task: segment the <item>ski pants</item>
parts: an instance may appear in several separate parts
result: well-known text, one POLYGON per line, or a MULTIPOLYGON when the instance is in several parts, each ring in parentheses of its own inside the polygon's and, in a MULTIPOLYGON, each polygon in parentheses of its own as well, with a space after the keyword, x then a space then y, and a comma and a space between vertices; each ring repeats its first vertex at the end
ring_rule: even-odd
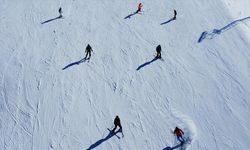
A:
POLYGON ((122 129, 122 126, 121 125, 115 125, 114 129, 112 130, 114 133, 117 127, 118 126, 119 126, 120 129, 122 129))
POLYGON ((177 136, 177 139, 182 143, 184 143, 185 140, 184 139, 182 136, 177 136))
POLYGON ((91 57, 91 53, 92 52, 88 51, 86 53, 85 59, 87 59, 87 56, 88 58, 89 59, 91 57), (90 56, 88 57, 88 56, 88 54, 90 56))
POLYGON ((156 55, 157 58, 161 58, 161 52, 157 52, 157 57, 156 55))

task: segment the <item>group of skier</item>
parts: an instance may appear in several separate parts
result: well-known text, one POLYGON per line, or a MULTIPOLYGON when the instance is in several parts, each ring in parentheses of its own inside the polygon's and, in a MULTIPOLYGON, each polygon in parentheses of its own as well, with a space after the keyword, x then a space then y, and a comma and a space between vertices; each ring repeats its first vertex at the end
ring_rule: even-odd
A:
MULTIPOLYGON (((139 3, 137 9, 136 13, 138 13, 142 11, 142 7, 143 7, 142 3, 139 3)), ((174 8, 174 15, 172 19, 172 20, 176 20, 177 12, 174 8)))
MULTIPOLYGON (((92 50, 93 51, 90 45, 88 44, 85 51, 86 55, 84 59, 90 59, 91 55, 92 50)), ((158 45, 156 48, 156 58, 160 58, 161 60, 161 45, 158 45)), ((143 7, 142 3, 139 3, 137 9, 136 13, 138 13, 142 11, 142 7, 143 7)), ((60 7, 58 11, 59 13, 59 17, 57 18, 61 18, 63 17, 62 14, 62 8, 60 7)), ((175 9, 174 11, 174 15, 172 19, 172 20, 176 20, 177 11, 175 9)))
MULTIPOLYGON (((176 127, 173 133, 176 135, 178 140, 182 143, 184 142, 184 140, 182 136, 184 133, 180 128, 176 127)), ((122 133, 122 127, 120 119, 118 115, 117 115, 114 120, 114 124, 115 126, 112 130, 113 133, 115 133, 115 129, 116 130, 118 126, 119 128, 119 129, 122 133)), ((88 44, 85 51, 86 55, 84 59, 90 59, 91 55, 92 50, 93 51, 90 45, 88 44)), ((156 58, 160 58, 161 60, 161 45, 158 45, 156 48, 156 58)), ((138 6, 138 8, 136 12, 137 13, 141 12, 142 8, 142 3, 139 3, 138 6)), ((176 20, 176 17, 177 13, 175 9, 174 12, 174 17, 171 19, 176 20)), ((61 17, 61 12, 60 15, 61 17)))
MULTIPOLYGON (((173 134, 176 135, 177 139, 182 143, 186 142, 185 141, 183 137, 181 137, 185 134, 184 133, 180 128, 176 127, 174 130, 173 134)), ((121 128, 118 130, 121 130, 122 133, 122 127, 120 119, 118 115, 117 115, 114 120, 114 124, 115 126, 112 131, 114 133, 116 132, 114 131, 118 128, 117 127, 121 128)), ((156 48, 156 58, 160 58, 161 60, 161 45, 158 45, 156 48)), ((88 46, 86 48, 86 53, 87 53, 85 58, 86 58, 88 53, 89 53, 91 57, 91 50, 92 50, 90 46, 89 47, 89 43, 88 46)), ((142 3, 140 3, 138 4, 138 8, 136 12, 137 13, 138 13, 142 11, 142 5, 143 7, 142 3)), ((175 9, 174 11, 174 15, 172 19, 172 20, 176 20, 177 11, 175 9)))
MULTIPOLYGON (((182 131, 179 127, 175 127, 175 128, 173 132, 174 135, 176 135, 177 139, 183 144, 185 141, 183 137, 184 134, 183 129, 182 131)), ((122 127, 120 119, 118 115, 117 115, 114 120, 114 124, 115 126, 112 131, 115 135, 116 131, 114 131, 118 128, 116 127, 119 127, 120 132, 122 132, 122 127)))
MULTIPOLYGON (((86 55, 84 59, 89 59, 90 59, 91 55, 92 50, 93 51, 90 45, 88 44, 85 51, 86 55), (87 58, 88 54, 90 56, 87 58)), ((161 45, 158 45, 156 48, 156 58, 160 58, 161 60, 161 45)), ((138 6, 137 11, 134 13, 138 13, 142 11, 142 7, 143 7, 142 3, 139 3, 138 6)), ((178 11, 174 10, 174 15, 172 19, 172 20, 176 20, 177 12, 178 11)), ((60 15, 61 17, 61 9, 60 11, 61 7, 59 10, 60 15)))
MULTIPOLYGON (((176 135, 177 139, 182 143, 186 142, 185 141, 183 137, 181 137, 185 134, 184 133, 180 128, 176 127, 174 130, 173 134, 176 135)), ((111 133, 112 131, 115 135, 117 127, 119 127, 119 130, 118 131, 122 132, 122 127, 120 119, 118 115, 117 115, 114 120, 114 125, 116 126, 112 129, 111 133)), ((91 55, 92 50, 93 51, 92 47, 88 44, 85 50, 85 52, 86 54, 84 59, 90 59, 91 55)), ((158 45, 156 48, 156 58, 159 59, 157 58, 161 59, 161 45, 158 45)), ((142 11, 142 7, 143 7, 142 3, 139 3, 138 6, 137 11, 134 13, 138 13, 142 11)), ((58 11, 59 13, 59 18, 62 18, 62 8, 60 7, 58 11)), ((172 19, 172 20, 176 20, 176 17, 177 13, 175 9, 174 11, 174 15, 172 19)))
MULTIPOLYGON (((87 59, 85 60, 90 59, 91 55, 92 50, 93 51, 92 47, 88 44, 85 50, 86 55, 85 55, 84 59, 87 59)), ((156 48, 156 58, 162 59, 161 58, 161 45, 158 45, 156 48)))

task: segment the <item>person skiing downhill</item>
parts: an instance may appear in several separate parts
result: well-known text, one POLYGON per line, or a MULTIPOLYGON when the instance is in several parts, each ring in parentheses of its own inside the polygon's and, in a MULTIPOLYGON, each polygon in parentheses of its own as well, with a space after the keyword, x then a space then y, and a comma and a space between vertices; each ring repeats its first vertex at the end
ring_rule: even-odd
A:
POLYGON ((173 20, 176 20, 177 11, 175 9, 174 11, 174 15, 173 20))
POLYGON ((157 53, 156 58, 161 58, 161 45, 159 45, 156 47, 156 51, 157 53))
POLYGON ((185 140, 183 139, 182 135, 184 135, 184 133, 180 128, 176 127, 174 131, 174 133, 177 137, 178 140, 182 143, 184 143, 185 140))
POLYGON ((136 12, 137 13, 141 12, 142 6, 143 6, 142 3, 139 3, 138 6, 138 8, 136 12))
POLYGON ((62 8, 60 7, 58 11, 59 13, 59 18, 62 18, 62 8))
POLYGON ((88 44, 85 51, 86 53, 86 55, 84 59, 89 59, 90 59, 91 55, 91 51, 93 51, 90 45, 88 44), (89 57, 88 56, 89 54, 89 57), (87 58, 87 57, 88 57, 88 58, 87 58))
POLYGON ((120 123, 120 118, 117 116, 119 115, 117 115, 114 120, 114 124, 115 126, 113 130, 112 131, 114 134, 115 132, 115 131, 117 127, 118 126, 122 131, 121 121, 120 123))

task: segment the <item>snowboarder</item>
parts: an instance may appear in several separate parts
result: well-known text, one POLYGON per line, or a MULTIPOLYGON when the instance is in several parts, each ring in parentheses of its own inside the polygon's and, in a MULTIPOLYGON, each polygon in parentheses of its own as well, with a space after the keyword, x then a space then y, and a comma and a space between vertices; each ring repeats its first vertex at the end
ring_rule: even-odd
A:
POLYGON ((136 12, 137 13, 141 12, 142 6, 143 6, 142 3, 139 3, 138 6, 138 8, 136 12))
POLYGON ((62 8, 60 7, 58 11, 59 13, 59 18, 62 18, 62 8))
POLYGON ((121 124, 120 119, 117 115, 114 120, 114 124, 115 126, 113 130, 112 131, 114 134, 116 129, 117 127, 118 126, 122 131, 122 128, 121 124))
POLYGON ((159 45, 156 47, 156 51, 157 53, 156 58, 161 58, 161 45, 159 45))
POLYGON ((85 51, 86 53, 86 55, 84 59, 89 59, 90 59, 91 55, 91 51, 93 51, 90 45, 88 44, 85 51), (88 56, 89 54, 89 57, 88 56), (87 57, 88 57, 88 58, 87 58, 87 57))
POLYGON ((175 9, 174 11, 174 15, 173 20, 176 20, 177 11, 175 9))
POLYGON ((180 128, 176 127, 174 131, 174 133, 177 137, 178 140, 182 143, 186 142, 185 141, 182 136, 183 134, 184 136, 184 133, 180 128))

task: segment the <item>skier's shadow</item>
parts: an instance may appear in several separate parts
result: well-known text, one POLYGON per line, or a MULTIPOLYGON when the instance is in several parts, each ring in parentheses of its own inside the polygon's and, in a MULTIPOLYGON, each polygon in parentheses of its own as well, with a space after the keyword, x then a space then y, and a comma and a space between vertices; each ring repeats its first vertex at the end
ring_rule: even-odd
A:
POLYGON ((87 150, 90 150, 95 148, 104 142, 108 140, 114 136, 119 132, 122 132, 120 128, 119 130, 114 133, 111 131, 109 133, 105 138, 99 140, 90 146, 87 150))
POLYGON ((236 26, 237 24, 242 23, 247 20, 250 19, 250 16, 245 18, 237 20, 236 20, 232 22, 220 29, 213 29, 212 31, 208 32, 206 31, 202 32, 198 40, 198 43, 202 42, 205 39, 212 39, 218 35, 236 26))
POLYGON ((147 62, 139 66, 136 70, 138 71, 142 68, 150 64, 160 58, 158 57, 156 57, 150 61, 147 62))
POLYGON ((79 65, 79 64, 84 62, 89 59, 84 58, 80 60, 69 64, 62 69, 63 70, 64 70, 74 65, 79 65))
POLYGON ((164 150, 173 150, 178 148, 182 146, 182 143, 179 144, 173 147, 169 147, 169 146, 163 149, 164 150))
POLYGON ((133 12, 135 13, 130 14, 123 19, 128 19, 129 17, 129 19, 136 14, 137 14, 137 12, 133 12))
POLYGON ((167 21, 160 24, 161 25, 167 24, 168 23, 174 20, 172 17, 171 19, 170 19, 167 21))
POLYGON ((55 20, 63 18, 61 17, 63 16, 58 16, 58 17, 50 19, 41 23, 42 24, 44 24, 55 20))

